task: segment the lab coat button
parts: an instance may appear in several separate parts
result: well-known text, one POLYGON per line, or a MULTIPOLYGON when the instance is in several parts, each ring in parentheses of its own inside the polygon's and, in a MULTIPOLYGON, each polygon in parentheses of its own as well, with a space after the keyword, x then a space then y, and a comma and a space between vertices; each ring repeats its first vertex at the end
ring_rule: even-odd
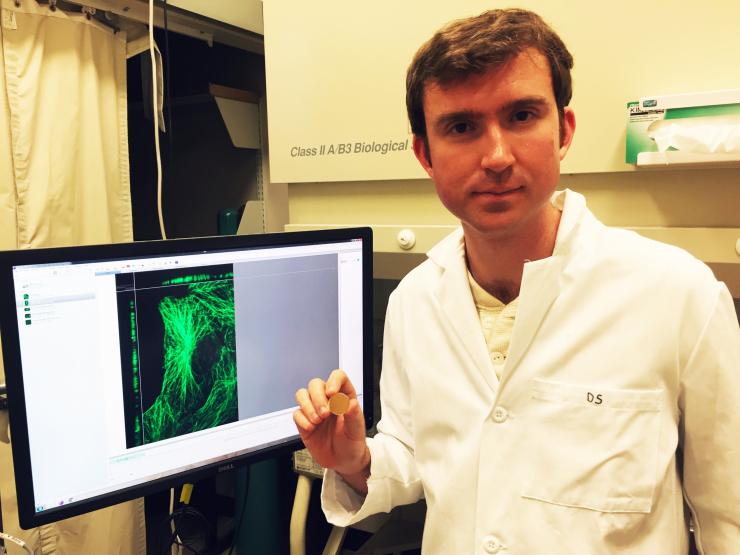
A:
POLYGON ((494 363, 499 363, 499 364, 503 362, 505 358, 504 354, 500 352, 493 352, 491 355, 494 363))
POLYGON ((499 406, 494 409, 493 414, 493 420, 498 423, 502 423, 506 421, 508 417, 508 411, 504 408, 499 406))
POLYGON ((492 536, 486 536, 483 540, 483 546, 486 553, 493 554, 499 553, 503 549, 503 545, 501 543, 496 537, 492 536))

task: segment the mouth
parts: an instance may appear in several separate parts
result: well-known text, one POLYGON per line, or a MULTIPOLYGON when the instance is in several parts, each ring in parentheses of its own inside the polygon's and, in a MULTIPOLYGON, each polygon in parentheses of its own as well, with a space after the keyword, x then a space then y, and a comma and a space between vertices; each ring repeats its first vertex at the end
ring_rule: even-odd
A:
POLYGON ((514 187, 504 190, 490 190, 474 191, 473 194, 475 196, 479 196, 483 198, 505 198, 513 195, 523 190, 523 187, 514 187))

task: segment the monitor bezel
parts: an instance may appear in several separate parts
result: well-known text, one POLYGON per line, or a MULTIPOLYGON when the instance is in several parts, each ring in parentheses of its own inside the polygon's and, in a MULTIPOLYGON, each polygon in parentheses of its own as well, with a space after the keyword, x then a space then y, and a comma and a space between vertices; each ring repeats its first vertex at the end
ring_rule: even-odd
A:
POLYGON ((88 261, 199 253, 215 251, 264 248, 339 242, 357 239, 362 240, 363 336, 363 408, 367 429, 372 428, 374 388, 373 369, 372 230, 368 226, 336 229, 162 240, 126 243, 0 251, 0 328, 7 393, 19 522, 24 530, 82 514, 161 491, 186 482, 193 482, 211 475, 301 448, 301 443, 298 435, 284 442, 256 449, 247 453, 206 465, 62 506, 36 513, 31 465, 30 449, 13 275, 13 266, 69 262, 76 263, 88 261))

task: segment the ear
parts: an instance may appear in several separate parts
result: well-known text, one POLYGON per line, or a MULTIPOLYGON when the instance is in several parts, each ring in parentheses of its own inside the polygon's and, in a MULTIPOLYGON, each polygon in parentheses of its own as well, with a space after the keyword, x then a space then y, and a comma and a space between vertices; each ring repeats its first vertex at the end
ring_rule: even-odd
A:
POLYGON ((424 138, 414 134, 412 143, 414 152, 417 159, 429 176, 429 177, 433 179, 433 171, 428 148, 427 146, 427 142, 424 138))
POLYGON ((564 109, 562 126, 560 147, 559 152, 560 156, 560 160, 563 160, 569 149, 573 139, 576 123, 574 112, 572 108, 567 105, 564 109))

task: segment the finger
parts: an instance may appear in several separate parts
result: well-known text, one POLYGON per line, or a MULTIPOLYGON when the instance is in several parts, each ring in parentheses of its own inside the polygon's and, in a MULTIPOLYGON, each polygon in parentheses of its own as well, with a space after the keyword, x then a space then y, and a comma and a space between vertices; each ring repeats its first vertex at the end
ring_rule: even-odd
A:
POLYGON ((316 429, 315 425, 308 420, 302 410, 298 409, 293 412, 293 419, 295 424, 302 439, 304 439, 311 435, 311 433, 316 429))
POLYGON ((330 397, 340 391, 346 394, 351 398, 356 398, 356 391, 351 381, 344 371, 339 369, 333 371, 327 380, 326 385, 326 394, 330 397))
POLYGON ((344 384, 347 380, 347 377, 343 370, 337 369, 332 371, 329 377, 326 382, 326 395, 331 396, 340 391, 344 384))
POLYGON ((348 408, 345 414, 354 415, 356 413, 363 414, 362 407, 358 399, 354 398, 350 400, 348 408))
POLYGON ((352 382, 347 378, 342 387, 341 391, 346 394, 352 399, 356 399, 357 396, 355 388, 352 382))
POLYGON ((296 392, 295 397, 299 407, 299 409, 305 416, 308 420, 314 424, 319 424, 322 420, 317 411, 306 388, 301 388, 296 392))
POLYGON ((325 418, 329 416, 328 400, 326 393, 326 385, 324 381, 318 378, 315 378, 310 381, 308 385, 308 393, 315 410, 321 418, 325 418))

